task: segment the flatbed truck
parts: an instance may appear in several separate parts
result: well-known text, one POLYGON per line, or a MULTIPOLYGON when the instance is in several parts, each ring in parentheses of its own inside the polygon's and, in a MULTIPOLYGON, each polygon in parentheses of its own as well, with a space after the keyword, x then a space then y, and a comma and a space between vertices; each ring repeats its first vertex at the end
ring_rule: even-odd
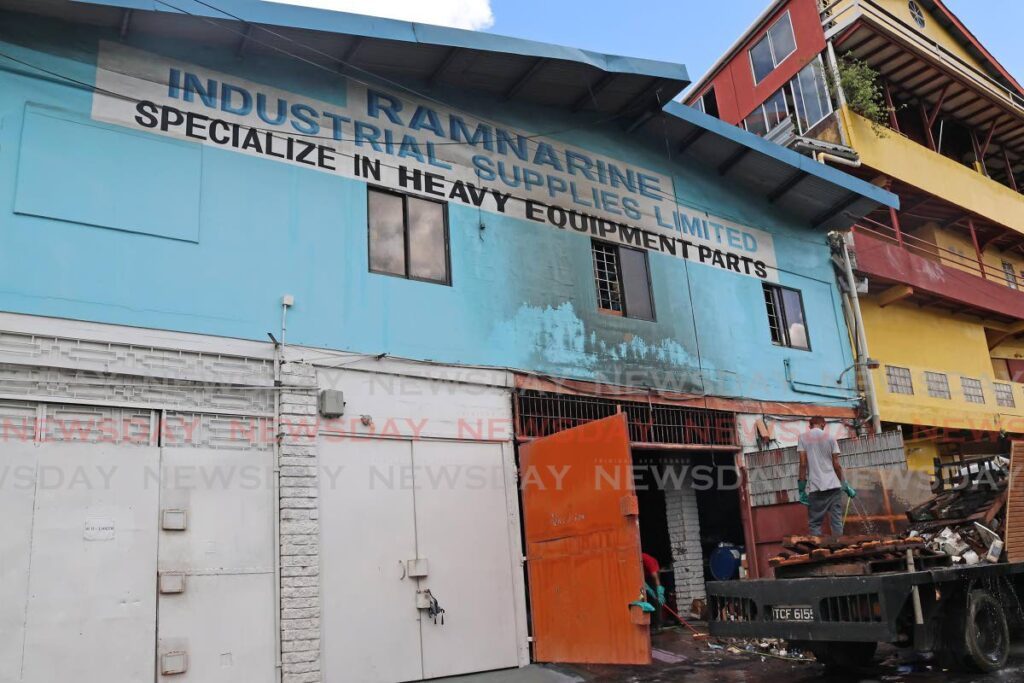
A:
POLYGON ((992 673, 1004 667, 1010 651, 1010 628, 1023 620, 1019 597, 1024 589, 1024 563, 998 563, 854 576, 745 580, 708 583, 709 630, 712 636, 730 638, 761 638, 782 639, 813 653, 826 667, 842 669, 858 668, 870 662, 879 643, 889 643, 923 652, 936 652, 943 667, 992 673))

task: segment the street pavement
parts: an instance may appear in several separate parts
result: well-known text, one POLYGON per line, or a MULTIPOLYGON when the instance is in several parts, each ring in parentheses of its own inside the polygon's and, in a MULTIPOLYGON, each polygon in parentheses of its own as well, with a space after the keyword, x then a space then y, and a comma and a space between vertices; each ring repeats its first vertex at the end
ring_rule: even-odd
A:
POLYGON ((610 682, 649 683, 818 683, 827 682, 845 683, 1024 683, 1024 643, 1016 646, 1007 669, 996 674, 956 674, 946 671, 913 654, 887 646, 881 647, 874 660, 859 673, 845 676, 828 672, 813 660, 792 661, 745 650, 741 644, 722 643, 720 649, 693 638, 687 632, 671 629, 653 636, 654 661, 650 666, 570 665, 534 665, 521 669, 445 679, 451 683, 606 683, 610 682))

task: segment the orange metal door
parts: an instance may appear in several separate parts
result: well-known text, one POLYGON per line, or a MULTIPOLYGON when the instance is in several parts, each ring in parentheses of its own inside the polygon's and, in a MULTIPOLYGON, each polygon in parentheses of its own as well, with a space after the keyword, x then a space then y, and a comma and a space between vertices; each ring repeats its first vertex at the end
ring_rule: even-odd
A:
POLYGON ((545 662, 647 664, 651 662, 649 616, 629 604, 642 598, 643 578, 636 497, 633 489, 631 456, 626 415, 620 414, 533 441, 520 449, 520 464, 535 661, 545 662))

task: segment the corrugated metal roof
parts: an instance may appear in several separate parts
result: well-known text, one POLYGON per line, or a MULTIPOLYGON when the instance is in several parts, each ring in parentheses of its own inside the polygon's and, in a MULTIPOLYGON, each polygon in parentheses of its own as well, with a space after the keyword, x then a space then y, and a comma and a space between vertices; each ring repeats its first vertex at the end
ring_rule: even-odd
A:
POLYGON ((491 34, 252 0, 0 0, 0 8, 148 35, 195 40, 211 46, 228 46, 240 54, 292 54, 343 73, 371 73, 380 77, 426 82, 534 105, 603 113, 619 117, 623 130, 669 146, 674 160, 706 164, 748 194, 766 200, 813 228, 842 229, 879 206, 899 207, 897 196, 671 100, 689 81, 683 65, 605 54, 491 34))

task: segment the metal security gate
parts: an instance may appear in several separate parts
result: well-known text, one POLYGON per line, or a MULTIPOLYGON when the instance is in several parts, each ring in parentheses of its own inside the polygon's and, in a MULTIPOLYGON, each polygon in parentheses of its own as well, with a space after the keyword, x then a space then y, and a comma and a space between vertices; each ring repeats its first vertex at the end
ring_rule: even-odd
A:
POLYGON ((321 471, 321 576, 324 679, 393 683, 518 666, 514 545, 510 506, 516 505, 510 444, 443 440, 414 440, 322 436, 320 442, 321 471), (428 609, 431 595, 445 612, 434 617, 428 609))
POLYGON ((736 422, 734 413, 691 406, 640 400, 624 400, 610 397, 547 392, 520 389, 514 395, 516 438, 522 440, 547 436, 621 413, 627 416, 630 443, 636 448, 668 446, 692 446, 707 450, 735 450, 737 446, 736 422))
POLYGON ((20 403, 0 404, 0 510, 4 514, 0 539, 0 680, 39 683, 68 680, 125 682, 152 680, 153 673, 156 609, 153 590, 156 567, 157 532, 153 521, 157 515, 158 486, 145 487, 147 474, 158 470, 159 450, 151 445, 150 415, 128 410, 20 403))
POLYGON ((158 674, 181 682, 229 681, 233 683, 270 683, 275 680, 274 519, 273 444, 260 437, 272 432, 260 422, 239 417, 167 412, 163 417, 160 477, 158 572, 158 674))
POLYGON ((161 422, 160 411, 125 408, 0 401, 0 611, 0 681, 39 683, 76 680, 91 683, 134 683, 163 680, 244 683, 274 680, 273 500, 271 444, 245 438, 249 418, 168 413, 161 422))
POLYGON ((520 448, 520 467, 534 643, 534 659, 544 662, 647 664, 652 660, 648 616, 631 603, 645 599, 637 502, 633 487, 633 472, 626 416, 620 414, 534 440, 520 448))

